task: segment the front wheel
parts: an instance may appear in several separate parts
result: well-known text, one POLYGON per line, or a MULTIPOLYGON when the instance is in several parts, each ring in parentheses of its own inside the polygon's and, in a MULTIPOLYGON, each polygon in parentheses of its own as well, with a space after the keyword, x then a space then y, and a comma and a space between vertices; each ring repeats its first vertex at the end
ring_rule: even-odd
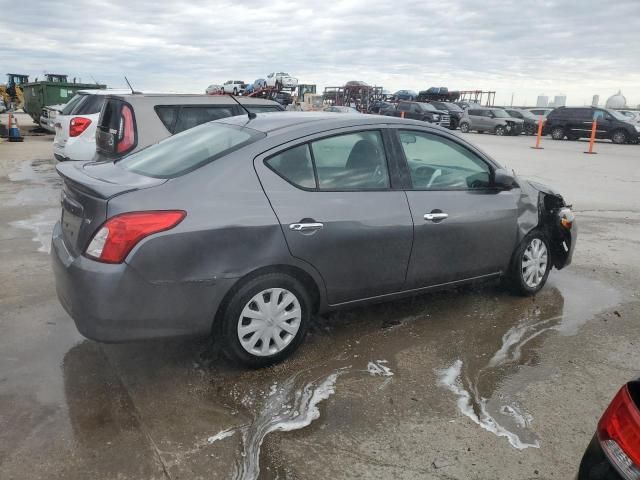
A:
POLYGON ((463 133, 467 133, 470 131, 470 127, 469 123, 465 122, 462 122, 460 125, 460 131, 463 133))
POLYGON ((618 144, 623 144, 627 143, 627 137, 628 139, 626 132, 622 130, 618 130, 613 133, 612 138, 613 143, 618 144))
POLYGON ((536 134, 537 128, 534 124, 526 124, 524 128, 525 134, 529 136, 534 135, 536 134))
POLYGON ((239 89, 235 88, 233 90, 233 95, 236 96, 238 95, 238 90, 239 89))
POLYGON ((545 235, 540 230, 534 230, 526 236, 516 250, 513 257, 509 272, 506 279, 507 286, 514 292, 525 296, 534 295, 543 287, 547 280, 551 267, 550 248, 545 235))
POLYGON ((497 125, 494 132, 496 136, 504 136, 506 131, 505 127, 501 125, 497 125))
POLYGON ((307 331, 311 315, 311 302, 304 286, 295 278, 283 273, 270 273, 251 279, 234 293, 225 310, 222 320, 222 338, 223 348, 228 357, 233 360, 254 368, 264 367, 279 362, 293 353, 303 341, 307 331))

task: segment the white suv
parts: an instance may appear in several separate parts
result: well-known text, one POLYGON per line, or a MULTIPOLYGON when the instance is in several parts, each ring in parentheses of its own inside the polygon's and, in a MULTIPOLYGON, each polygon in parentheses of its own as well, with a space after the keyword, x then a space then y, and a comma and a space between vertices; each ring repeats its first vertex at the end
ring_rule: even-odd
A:
POLYGON ((224 93, 227 93, 237 95, 244 92, 246 85, 244 81, 236 80, 229 80, 224 83, 222 87, 224 93))
POLYGON ((288 73, 280 72, 276 73, 270 73, 267 77, 266 82, 269 87, 289 88, 293 88, 297 87, 298 83, 298 79, 289 75, 288 73))
POLYGON ((55 118, 55 136, 53 144, 54 157, 59 161, 74 160, 91 161, 96 151, 95 135, 100 112, 106 95, 131 93, 131 90, 102 89, 100 90, 79 90, 73 98, 69 101, 55 118))

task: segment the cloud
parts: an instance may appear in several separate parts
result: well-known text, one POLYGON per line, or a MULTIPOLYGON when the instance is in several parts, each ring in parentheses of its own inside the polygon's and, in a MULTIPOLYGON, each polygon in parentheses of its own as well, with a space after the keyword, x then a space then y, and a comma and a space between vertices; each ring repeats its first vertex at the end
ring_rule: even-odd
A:
POLYGON ((640 104, 640 1, 627 0, 605 3, 595 0, 530 1, 420 0, 342 0, 338 2, 258 0, 208 2, 192 0, 188 3, 114 0, 108 1, 71 0, 64 2, 38 0, 30 2, 30 10, 40 15, 15 15, 0 22, 0 38, 10 39, 2 54, 5 70, 41 75, 44 70, 89 80, 93 77, 115 87, 122 86, 125 73, 138 89, 201 92, 210 83, 220 83, 230 78, 251 81, 275 70, 288 71, 306 83, 316 83, 320 87, 343 84, 355 78, 393 90, 404 88, 419 90, 434 86, 447 86, 451 89, 496 89, 498 102, 506 103, 514 92, 516 103, 534 103, 537 94, 567 94, 569 103, 581 105, 597 93, 604 98, 622 88, 631 104, 640 104))

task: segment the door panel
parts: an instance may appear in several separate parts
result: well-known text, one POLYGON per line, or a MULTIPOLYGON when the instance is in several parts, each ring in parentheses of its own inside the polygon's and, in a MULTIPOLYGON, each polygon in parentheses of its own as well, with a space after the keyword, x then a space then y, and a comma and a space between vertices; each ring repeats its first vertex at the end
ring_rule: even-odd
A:
MULTIPOLYGON (((331 145, 316 143, 318 148, 310 149, 305 144, 287 147, 275 155, 257 157, 254 164, 266 194, 279 220, 291 254, 311 264, 324 278, 329 304, 335 304, 399 291, 403 288, 413 239, 413 223, 405 193, 384 188, 358 191, 325 191, 305 187, 314 178, 309 179, 310 151, 314 150, 314 163, 326 164, 327 155, 335 155, 336 165, 343 160, 347 143, 338 141, 331 145), (294 153, 300 161, 295 165, 294 153)), ((354 174, 348 177, 349 182, 357 182, 362 171, 368 169, 367 160, 374 154, 362 146, 374 137, 365 135, 355 143, 346 162, 354 167, 354 174)), ((337 181, 326 185, 340 185, 337 181)))
POLYGON ((491 188, 491 166, 477 154, 453 138, 425 131, 401 129, 397 137, 410 180, 409 188, 406 192, 414 223, 414 241, 407 276, 407 288, 417 288, 445 283, 503 271, 507 268, 517 237, 517 201, 519 190, 507 191, 491 188))
POLYGON ((414 243, 407 276, 407 288, 416 288, 450 282, 467 278, 503 271, 507 268, 517 237, 517 209, 514 191, 497 192, 488 190, 468 191, 406 191, 415 224, 414 243), (435 211, 448 215, 445 219, 433 221, 423 219, 424 215, 435 211))

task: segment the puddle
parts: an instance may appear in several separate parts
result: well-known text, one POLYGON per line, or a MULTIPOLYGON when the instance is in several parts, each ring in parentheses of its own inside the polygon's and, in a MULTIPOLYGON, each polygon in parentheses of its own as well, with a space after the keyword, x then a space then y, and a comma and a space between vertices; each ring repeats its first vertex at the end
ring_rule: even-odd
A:
MULTIPOLYGON (((49 206, 59 204, 61 181, 55 171, 55 160, 35 160, 31 162, 23 162, 18 170, 8 175, 9 180, 18 184, 20 188, 17 192, 13 193, 6 203, 13 206, 49 206)), ((50 249, 51 235, 54 226, 60 215, 60 208, 48 208, 40 212, 33 214, 26 219, 10 222, 11 226, 32 231, 34 234, 33 241, 39 244, 37 252, 49 253, 50 249)))
MULTIPOLYGON (((532 366, 537 364, 537 341, 542 341, 547 336, 556 334, 567 335, 576 334, 581 326, 598 313, 616 305, 621 297, 619 293, 595 281, 562 274, 538 294, 534 304, 526 311, 522 313, 501 337, 501 344, 485 364, 477 361, 478 356, 461 354, 450 366, 437 370, 438 384, 456 395, 458 410, 484 429, 500 437, 506 437, 510 445, 517 449, 540 448, 540 441, 530 428, 534 418, 517 403, 517 391, 511 391, 501 383, 503 379, 517 372, 520 366, 532 366), (554 286, 553 282, 560 284, 562 293, 554 286)), ((487 351, 480 358, 486 357, 487 351)))
POLYGON ((60 215, 60 211, 59 207, 54 209, 47 209, 40 213, 33 215, 27 219, 10 222, 11 226, 32 231, 35 236, 31 239, 40 245, 36 251, 44 253, 50 253, 51 243, 51 239, 53 228, 60 215))

